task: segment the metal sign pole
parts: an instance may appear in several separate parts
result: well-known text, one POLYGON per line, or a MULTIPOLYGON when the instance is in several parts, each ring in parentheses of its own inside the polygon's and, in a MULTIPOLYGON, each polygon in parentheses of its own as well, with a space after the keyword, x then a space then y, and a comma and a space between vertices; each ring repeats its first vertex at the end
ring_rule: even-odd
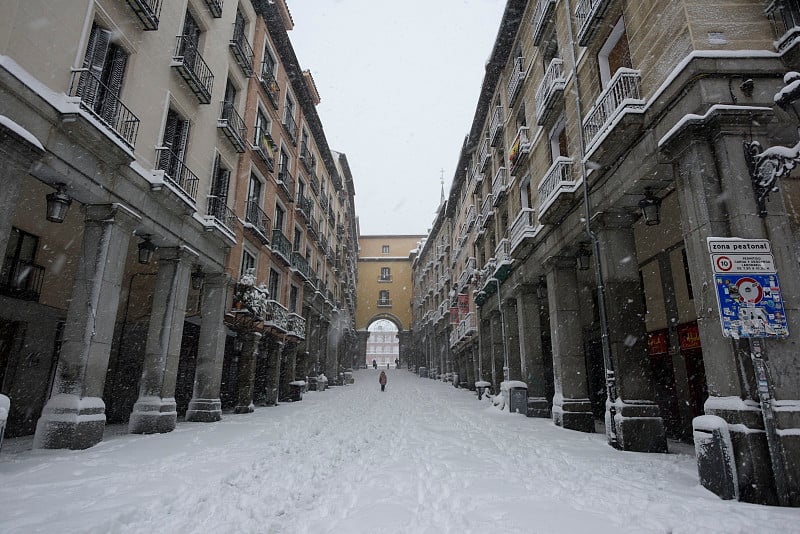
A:
POLYGON ((790 506, 786 473, 777 432, 771 385, 764 357, 765 353, 762 339, 751 337, 749 341, 759 397, 775 484, 779 503, 782 506, 790 506))

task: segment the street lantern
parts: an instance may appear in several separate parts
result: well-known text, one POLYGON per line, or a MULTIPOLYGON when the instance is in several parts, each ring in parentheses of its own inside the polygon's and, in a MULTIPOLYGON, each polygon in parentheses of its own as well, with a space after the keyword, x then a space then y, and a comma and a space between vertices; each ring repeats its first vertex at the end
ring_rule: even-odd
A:
POLYGON ((192 271, 190 279, 191 283, 192 290, 200 290, 202 287, 204 279, 204 274, 201 267, 198 265, 196 269, 192 271))
POLYGON ((651 226, 660 224, 660 211, 661 199, 653 195, 650 188, 645 188, 645 196, 638 202, 638 206, 641 210, 646 225, 651 226))
POLYGON ((138 263, 145 265, 149 264, 152 260, 153 255, 156 249, 156 245, 152 243, 150 234, 144 234, 142 237, 143 240, 138 244, 138 263))
POLYGON ((64 221, 72 200, 66 193, 66 185, 62 183, 58 183, 56 191, 46 195, 46 219, 51 222, 60 223, 64 221))
POLYGON ((540 276, 538 286, 537 284, 536 290, 537 298, 542 301, 548 298, 547 291, 547 287, 544 276, 540 276))
POLYGON ((591 252, 587 249, 584 243, 580 243, 579 248, 576 254, 577 266, 578 270, 585 271, 589 269, 590 263, 591 252))

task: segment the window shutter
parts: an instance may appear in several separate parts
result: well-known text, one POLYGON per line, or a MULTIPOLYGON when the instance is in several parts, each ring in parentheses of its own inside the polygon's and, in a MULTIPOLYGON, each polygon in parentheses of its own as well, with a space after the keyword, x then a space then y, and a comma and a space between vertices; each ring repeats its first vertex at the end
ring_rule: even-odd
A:
POLYGON ((110 49, 110 58, 105 81, 107 91, 102 100, 101 108, 99 111, 101 117, 114 127, 119 105, 119 98, 128 58, 128 54, 120 48, 112 45, 110 49))
POLYGON ((93 24, 89 38, 83 64, 83 68, 88 69, 88 72, 83 72, 79 79, 79 85, 77 94, 85 104, 94 109, 96 101, 98 100, 101 87, 99 81, 102 77, 110 42, 111 33, 95 24, 93 24))

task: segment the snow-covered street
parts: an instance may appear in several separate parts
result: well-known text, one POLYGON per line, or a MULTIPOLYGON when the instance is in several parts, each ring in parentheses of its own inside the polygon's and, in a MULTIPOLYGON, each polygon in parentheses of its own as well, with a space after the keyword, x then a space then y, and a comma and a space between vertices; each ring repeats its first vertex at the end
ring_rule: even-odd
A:
POLYGON ((387 392, 380 393, 377 370, 356 371, 354 385, 307 393, 302 402, 260 409, 249 415, 227 414, 220 424, 181 423, 173 433, 155 435, 128 435, 119 427, 108 427, 103 443, 84 451, 28 450, 31 438, 7 440, 0 455, 0 531, 7 533, 50 532, 422 533, 469 532, 535 533, 800 532, 800 510, 722 501, 699 486, 690 446, 668 455, 618 452, 605 444, 605 435, 588 435, 556 428, 550 421, 501 412, 469 392, 401 370, 389 370, 387 392))

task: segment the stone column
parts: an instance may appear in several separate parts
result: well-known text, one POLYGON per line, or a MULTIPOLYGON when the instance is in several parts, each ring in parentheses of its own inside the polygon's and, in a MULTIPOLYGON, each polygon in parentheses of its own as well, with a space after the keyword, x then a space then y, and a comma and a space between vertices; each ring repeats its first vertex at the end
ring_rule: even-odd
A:
POLYGON ((139 216, 120 204, 86 206, 83 241, 77 271, 74 279, 72 297, 69 303, 61 350, 51 397, 46 404, 37 423, 34 448, 62 448, 81 449, 90 447, 101 441, 105 422, 105 405, 101 397, 104 387, 129 242, 133 228, 140 220, 139 216))
POLYGON ((493 376, 492 369, 492 364, 493 360, 492 353, 492 344, 491 323, 488 317, 484 318, 481 313, 480 321, 478 355, 478 379, 475 381, 485 381, 490 382, 493 376))
POLYGON ((202 293, 201 320, 193 394, 186 413, 186 421, 207 422, 220 421, 222 414, 220 395, 221 378, 223 365, 227 330, 223 323, 225 311, 228 305, 228 290, 232 279, 225 273, 205 275, 202 293))
POLYGON ((278 401, 285 401, 290 399, 290 393, 291 389, 290 382, 296 380, 295 375, 295 370, 298 344, 295 342, 286 342, 281 359, 282 364, 279 372, 280 378, 279 394, 278 401))
POLYGON ((529 413, 534 417, 551 417, 549 405, 546 394, 546 384, 544 358, 542 343, 542 326, 540 302, 535 287, 530 285, 520 285, 517 290, 519 296, 517 304, 517 317, 521 364, 521 374, 528 387, 528 399, 529 413))
POLYGON ((594 433, 594 419, 588 394, 582 329, 580 318, 580 306, 575 258, 571 256, 554 256, 546 260, 548 296, 552 342, 555 389, 552 410, 552 417, 555 424, 564 428, 586 432, 594 433))
POLYGON ((158 433, 169 432, 175 428, 177 421, 176 403, 174 393, 181 346, 182 334, 192 261, 197 258, 197 254, 184 247, 159 249, 158 270, 154 292, 138 399, 134 405, 129 422, 129 433, 158 433))
POLYGON ((654 389, 647 350, 647 337, 645 319, 645 302, 639 274, 639 264, 636 254, 635 238, 632 226, 636 217, 628 213, 609 213, 598 214, 593 220, 593 226, 600 242, 600 259, 604 278, 609 341, 616 379, 617 393, 615 423, 618 445, 623 450, 642 452, 667 452, 666 434, 659 407, 654 401, 654 389))
POLYGON ((263 343, 266 354, 261 355, 266 358, 265 373, 265 398, 267 406, 274 406, 278 404, 278 400, 280 383, 280 377, 285 344, 281 338, 275 335, 269 334, 263 343))
MULTIPOLYGON (((0 123, 0 258, 4 258, 14 217, 17 209, 19 192, 22 183, 34 162, 38 162, 44 153, 43 150, 4 125, 0 123)), ((44 214, 40 215, 44 218, 44 214)))
POLYGON ((525 377, 522 373, 522 367, 520 351, 520 342, 518 320, 518 300, 513 298, 504 300, 502 312, 505 323, 506 349, 508 351, 509 379, 512 380, 524 381, 525 377))
POLYGON ((359 361, 362 363, 366 362, 368 366, 372 363, 367 361, 366 353, 367 349, 367 344, 369 333, 367 330, 361 330, 357 332, 357 348, 359 361))
POLYGON ((259 354, 259 347, 262 336, 260 332, 248 332, 238 334, 243 337, 243 343, 241 353, 238 362, 238 379, 237 404, 235 407, 235 413, 239 414, 244 413, 249 413, 254 412, 253 395, 255 376, 256 360, 259 354))
POLYGON ((500 384, 505 380, 504 373, 504 364, 505 357, 504 353, 506 349, 505 341, 503 337, 503 323, 502 325, 499 311, 494 310, 490 314, 491 355, 492 381, 493 392, 496 393, 500 391, 500 384))
POLYGON ((321 374, 325 374, 330 384, 332 379, 330 376, 327 376, 328 354, 327 356, 328 347, 329 325, 328 321, 321 316, 320 317, 318 359, 318 372, 321 374))

